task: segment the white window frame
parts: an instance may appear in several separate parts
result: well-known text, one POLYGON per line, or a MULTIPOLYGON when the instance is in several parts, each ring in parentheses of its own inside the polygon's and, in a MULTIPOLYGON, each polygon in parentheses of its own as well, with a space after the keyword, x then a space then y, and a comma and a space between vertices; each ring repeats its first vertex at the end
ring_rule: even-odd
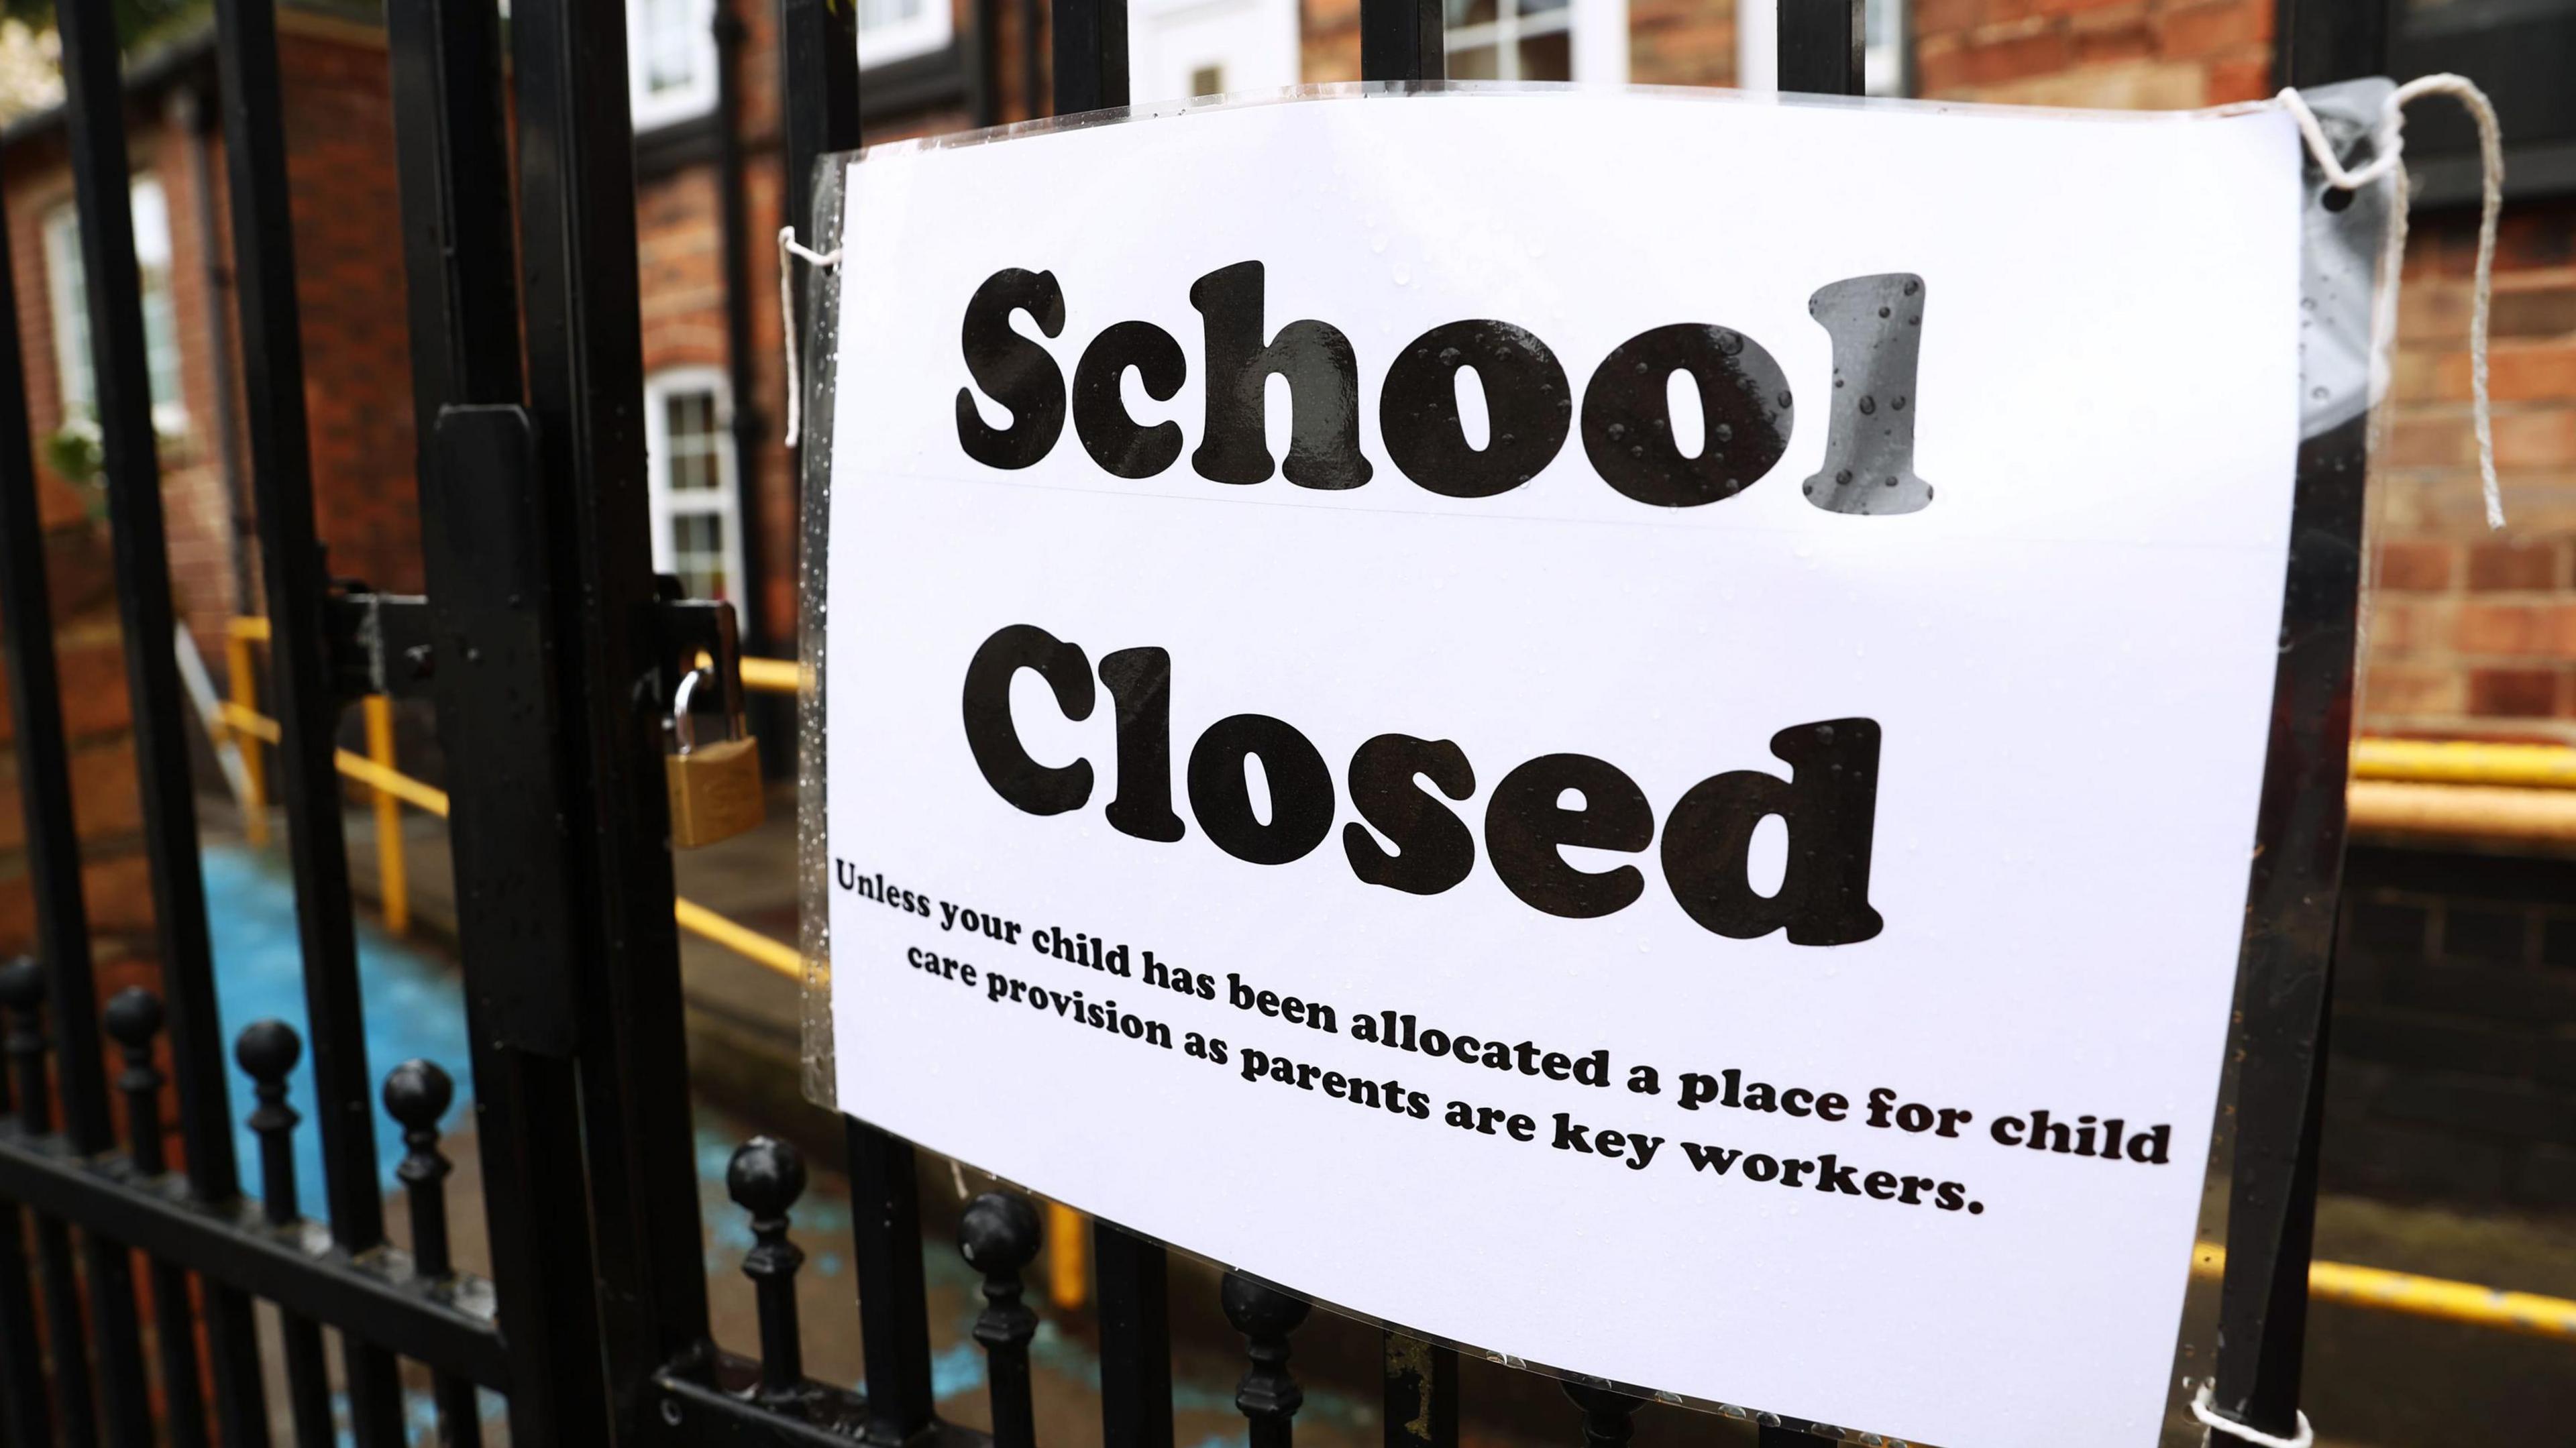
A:
POLYGON ((1497 17, 1493 21, 1449 29, 1444 35, 1444 52, 1450 54, 1491 44, 1497 51, 1497 80, 1518 81, 1518 41, 1524 37, 1563 32, 1570 34, 1572 80, 1584 83, 1625 83, 1629 72, 1629 33, 1627 0, 1571 0, 1563 8, 1524 18, 1517 9, 1518 0, 1497 0, 1497 17))
POLYGON ((954 17, 950 0, 921 0, 920 14, 870 26, 866 19, 871 0, 846 0, 857 7, 859 64, 864 69, 935 53, 948 48, 954 41, 954 17))
POLYGON ((723 565, 728 586, 724 597, 740 606, 749 604, 749 581, 745 575, 742 548, 744 521, 734 448, 731 444, 732 404, 726 372, 715 366, 690 365, 663 369, 648 376, 645 385, 645 412, 653 565, 657 572, 675 573, 676 558, 671 533, 672 520, 679 515, 712 514, 724 525, 723 565), (714 456, 717 486, 712 492, 680 494, 673 489, 667 411, 672 396, 694 392, 709 393, 714 399, 713 423, 718 441, 714 456))
POLYGON ((52 325, 61 426, 95 426, 97 410, 92 360, 89 354, 85 285, 77 211, 68 200, 47 213, 42 225, 52 325))
POLYGON ((685 10, 684 30, 673 33, 671 43, 686 45, 693 62, 689 85, 657 94, 650 86, 650 66, 660 39, 649 32, 648 22, 654 0, 627 0, 630 105, 633 127, 639 132, 710 114, 717 103, 720 56, 713 29, 715 16, 713 0, 676 0, 685 10))
POLYGON ((1907 68, 1910 0, 1867 0, 1864 34, 1864 72, 1866 93, 1873 96, 1906 96, 1909 92, 1907 68))
MULTIPOLYGON (((184 358, 179 352, 171 231, 166 187, 149 171, 134 174, 129 187, 129 214, 132 220, 147 351, 147 387, 165 368, 173 382, 168 396, 152 395, 151 407, 155 432, 164 437, 184 437, 190 421, 185 395, 184 358), (164 355, 155 358, 154 314, 162 317, 157 342, 164 355), (147 190, 157 199, 150 205, 141 204, 147 190)), ((76 203, 67 199, 44 215, 42 230, 62 426, 96 429, 98 408, 86 295, 85 262, 76 203)))

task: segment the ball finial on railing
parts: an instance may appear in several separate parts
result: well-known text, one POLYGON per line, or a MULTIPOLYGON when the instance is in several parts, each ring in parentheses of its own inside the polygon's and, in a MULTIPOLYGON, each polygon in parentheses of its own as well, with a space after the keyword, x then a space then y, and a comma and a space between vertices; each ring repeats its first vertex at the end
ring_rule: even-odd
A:
POLYGON ((1010 1193, 988 1192, 977 1196, 964 1212, 959 1227, 959 1249, 968 1264, 988 1276, 1019 1273, 1035 1258, 1043 1240, 1037 1212, 1025 1198, 1010 1193))
POLYGON ((235 1055, 239 1066, 262 1086, 282 1083, 300 1061, 303 1048, 299 1034, 284 1021, 271 1018, 255 1022, 243 1029, 236 1040, 235 1055))
POLYGON ((750 1214, 755 1245, 746 1253, 742 1271, 755 1285, 762 1351, 757 1399, 774 1407, 801 1401, 806 1391, 802 1369, 801 1336, 794 1290, 795 1277, 805 1256, 789 1237, 789 1211, 805 1189, 808 1174, 800 1153, 786 1142, 759 1135, 736 1150, 727 1169, 727 1186, 733 1201, 750 1214))
POLYGON ((446 1278, 452 1271, 443 1183, 453 1169, 439 1150, 440 1122, 454 1098, 454 1084, 448 1073, 431 1061, 416 1058, 400 1063, 388 1073, 380 1094, 387 1111, 402 1128, 407 1151, 395 1172, 409 1196, 415 1266, 424 1276, 434 1279, 446 1278))
POLYGON ((985 1304, 972 1329, 975 1340, 985 1348, 994 1448, 1034 1448, 1035 1429, 1028 1347, 1038 1327, 1038 1317, 1023 1299, 1022 1271, 1036 1256, 1042 1241, 1039 1219, 1032 1203, 1017 1194, 995 1191, 981 1194, 968 1205, 959 1222, 958 1243, 963 1259, 983 1276, 985 1304))
POLYGON ((767 1136, 757 1136, 747 1142, 734 1153, 727 1174, 727 1187, 732 1200, 759 1220, 783 1217, 801 1196, 807 1185, 807 1170, 800 1153, 790 1144, 767 1136))
POLYGON ((164 1006, 156 994, 140 985, 119 990, 106 1004, 102 1013, 102 1025, 107 1035, 129 1051, 146 1050, 162 1028, 165 1018, 164 1006))
POLYGON ((105 1033, 119 1045, 125 1064, 115 1083, 126 1099, 129 1157, 138 1172, 149 1178, 165 1173, 168 1162, 161 1136, 159 1093, 166 1079, 155 1063, 153 1047, 166 1019, 163 1004, 155 993, 139 985, 119 990, 104 1006, 101 1021, 105 1033))
POLYGON ((1221 1282, 1221 1306, 1232 1327, 1249 1338, 1283 1336, 1304 1322, 1312 1306, 1303 1298, 1241 1272, 1229 1271, 1221 1282))
POLYGON ((382 1087, 382 1099, 388 1114, 409 1133, 430 1132, 434 1138, 439 1122, 454 1100, 454 1084, 447 1072, 432 1061, 411 1058, 390 1070, 382 1087))
POLYGON ((45 982, 41 966, 33 957, 21 955, 0 966, 0 1006, 14 1012, 25 1013, 40 1007, 45 995, 45 982))
POLYGON ((1222 1279, 1220 1305, 1230 1324, 1245 1337, 1249 1368, 1239 1382, 1234 1402, 1247 1419, 1250 1448, 1291 1448, 1293 1418, 1303 1404, 1303 1391, 1288 1368, 1291 1352, 1289 1336, 1311 1312, 1307 1299, 1252 1276, 1230 1269, 1222 1279))

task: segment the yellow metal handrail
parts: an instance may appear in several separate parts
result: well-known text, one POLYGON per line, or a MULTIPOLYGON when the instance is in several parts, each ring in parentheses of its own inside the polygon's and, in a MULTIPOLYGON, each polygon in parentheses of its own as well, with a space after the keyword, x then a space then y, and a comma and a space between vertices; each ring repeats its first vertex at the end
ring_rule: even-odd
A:
MULTIPOLYGON (((2576 1342, 2576 1301, 2344 1263, 2316 1261, 2310 1265, 2310 1297, 2359 1307, 2576 1342)), ((2195 1248, 2194 1275, 2213 1278, 2223 1275, 2226 1257, 2224 1247, 2204 1244, 2195 1248)))

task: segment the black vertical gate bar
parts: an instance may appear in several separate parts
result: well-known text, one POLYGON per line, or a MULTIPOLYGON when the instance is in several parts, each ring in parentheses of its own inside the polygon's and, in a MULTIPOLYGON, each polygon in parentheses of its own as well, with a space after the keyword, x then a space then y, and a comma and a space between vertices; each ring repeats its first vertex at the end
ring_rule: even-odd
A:
MULTIPOLYGON (((522 440, 513 471, 494 477, 458 438, 454 473, 440 457, 440 414, 451 406, 499 403, 514 413, 522 391, 514 218, 507 191, 490 180, 509 173, 497 15, 489 0, 392 0, 387 16, 404 241, 423 556, 434 630, 443 640, 491 617, 490 599, 522 584, 510 568, 475 567, 478 557, 527 559, 543 551, 514 524, 541 514, 522 440)), ((509 860, 515 889, 481 889, 465 848, 483 827, 489 795, 461 784, 452 794, 451 843, 459 854, 459 936, 465 971, 482 1192, 500 1327, 512 1361, 508 1419, 513 1443, 597 1442, 608 1422, 591 1273, 591 1231, 582 1169, 578 1083, 568 1032, 551 1053, 531 1049, 517 1030, 506 1045, 494 1021, 501 984, 537 963, 568 973, 576 910, 558 811, 552 859, 523 843, 509 860)), ((527 712, 552 696, 540 658, 526 677, 503 674, 502 650, 487 643, 490 670, 453 660, 435 678, 438 731, 454 757, 557 734, 527 712)), ((518 768, 546 772, 534 790, 515 772, 494 786, 560 806, 561 754, 530 750, 518 768)))
MULTIPOLYGON (((1777 51, 1778 88, 1784 92, 1857 96, 1865 93, 1863 0, 1778 0, 1777 51)), ((1837 1439, 1805 1431, 1806 1423, 1790 1420, 1762 1424, 1756 1432, 1760 1448, 1823 1448, 1837 1439)))
POLYGON ((520 0, 512 14, 529 391, 548 505, 566 741, 573 755, 571 833, 586 895, 574 952, 583 993, 583 1135, 593 1199, 618 1205, 600 1216, 594 1246, 609 1383, 620 1434, 633 1431, 653 1372, 707 1350, 707 1305, 689 1093, 674 897, 660 731, 670 697, 651 562, 642 409, 636 203, 623 0, 520 0))
POLYGON ((1128 21, 1125 0, 1056 0, 1053 11, 1054 114, 1067 115, 1130 104, 1128 21))
POLYGON ((744 0, 715 0, 712 27, 717 49, 716 160, 727 385, 731 411, 728 435, 736 479, 741 576, 728 581, 738 605, 738 638, 744 653, 757 652, 766 635, 761 583, 769 577, 764 495, 758 464, 765 417, 753 394, 752 300, 749 277, 749 237, 742 134, 742 50, 746 26, 737 9, 744 0))
POLYGON ((2386 66, 2393 6, 2349 0, 2275 0, 2275 85, 2316 85, 2381 74, 2386 66))
POLYGON ((867 1386, 866 1442, 884 1445, 907 1444, 933 1423, 930 1352, 915 1148, 911 1144, 851 1117, 846 1119, 856 1276, 861 1287, 860 1306, 863 1360, 867 1386))
POLYGON ((973 22, 971 35, 967 38, 969 124, 977 129, 992 126, 998 118, 999 69, 1000 55, 997 37, 999 0, 973 0, 972 10, 973 22))
MULTIPOLYGON (((155 1043, 166 1017, 158 997, 147 988, 128 986, 109 1001, 102 1015, 107 1034, 118 1042, 125 1064, 115 1083, 126 1104, 127 1156, 134 1173, 145 1181, 158 1182, 168 1171, 158 1096, 167 1079, 154 1062, 155 1043)), ((175 1263, 157 1260, 149 1262, 149 1287, 154 1307, 156 1344, 162 1391, 162 1413, 173 1448, 202 1448, 208 1442, 190 1282, 187 1272, 175 1263)))
MULTIPOLYGON (((0 637, 5 637, 9 695, 40 948, 49 959, 85 957, 88 939, 70 797, 67 749, 61 714, 40 504, 26 404, 13 264, 5 228, 0 226, 0 637)), ((7 1376, 0 1383, 14 1435, 33 1445, 52 1442, 46 1380, 40 1365, 25 1249, 26 1220, 14 1202, 0 1210, 6 1257, 0 1263, 0 1332, 7 1376)), ((35 1224, 53 1328, 55 1387, 63 1396, 63 1416, 77 1441, 93 1435, 83 1331, 76 1315, 67 1319, 54 1305, 77 1302, 68 1239, 59 1222, 35 1224)), ((0 1080, 0 1107, 6 1107, 6 1083, 0 1080)))
POLYGON ((1021 115, 1032 118, 1050 113, 1042 98, 1046 87, 1045 53, 1042 48, 1041 33, 1045 25, 1044 12, 1046 7, 1038 0, 1018 0, 1017 11, 1020 29, 1021 67, 1021 115))
POLYGON ((1865 91, 1863 0, 1778 0, 1777 45, 1778 88, 1784 92, 1861 96, 1865 91))
MULTIPOLYGON (((76 1448, 87 1448, 96 1442, 96 1401, 87 1359, 80 1282, 75 1270, 69 1228, 61 1218, 39 1214, 35 1222, 48 1339, 55 1371, 54 1386, 66 1436, 76 1448)), ((14 1107, 22 1133, 41 1137, 52 1129, 42 1017, 45 983, 40 966, 24 957, 0 968, 0 1007, 7 1015, 5 1048, 16 1083, 14 1107)))
MULTIPOLYGON (((860 145, 859 88, 855 7, 844 0, 784 0, 780 65, 785 121, 783 220, 802 239, 813 242, 813 172, 817 157, 860 145)), ((804 287, 791 288, 799 314, 782 320, 782 325, 803 327, 804 287)))
MULTIPOLYGON (((95 386, 139 760, 156 885, 166 856, 185 855, 190 873, 196 866, 189 769, 176 676, 160 488, 133 242, 119 53, 106 0, 80 0, 57 7, 71 154, 78 204, 95 386), (154 792, 167 792, 159 819, 150 812, 154 792)), ((92 1156, 114 1147, 85 917, 76 914, 46 943, 66 1135, 75 1151, 92 1156)), ((150 1442, 149 1404, 130 1251, 87 1231, 83 1255, 106 1429, 114 1444, 150 1442)), ((53 870, 38 892, 78 901, 80 867, 66 778, 56 799, 27 798, 29 813, 61 805, 62 819, 30 835, 53 870)), ((201 889, 192 922, 203 935, 201 889)))
MULTIPOLYGON (((872 1444, 909 1444, 933 1423, 927 1301, 918 1197, 917 1156, 911 1144, 853 1118, 844 1121, 853 1211, 852 1234, 867 1394, 863 1439, 872 1444)), ((820 241, 812 207, 816 165, 823 155, 855 148, 860 142, 855 8, 832 0, 785 0, 782 67, 786 128, 785 223, 807 241, 820 241)), ((810 304, 809 287, 790 288, 799 310, 781 321, 810 335, 802 308, 810 304)))
MULTIPOLYGON (((1457 1440, 1457 1355, 1454 1349, 1408 1336, 1390 1327, 1382 1332, 1383 1436, 1388 1448, 1453 1448, 1457 1440)), ((1362 80, 1381 83, 1439 80, 1445 76, 1445 7, 1440 0, 1361 0, 1362 80)))
POLYGON ((1168 1309, 1168 1263, 1165 1249, 1104 1219, 1094 1222, 1094 1264, 1100 1343, 1101 1401, 1105 1442, 1144 1448, 1171 1448, 1174 1436, 1168 1309))
MULTIPOLYGON (((316 532, 273 0, 216 0, 219 71, 250 464, 271 625, 271 688, 281 735, 275 757, 288 826, 329 1224, 335 1243, 355 1257, 384 1243, 374 1110, 334 738, 341 704, 333 689, 326 634, 329 576, 316 532)), ((401 1389, 393 1356, 344 1331, 342 1342, 351 1425, 360 1448, 399 1448, 403 1433, 401 1389)))
MULTIPOLYGON (((47 1386, 39 1344, 39 1333, 27 1258, 27 1220, 15 1202, 0 1202, 0 1431, 10 1441, 40 1447, 53 1442, 47 1386)), ((5 1084, 0 1084, 0 1112, 6 1111, 5 1084)))
MULTIPOLYGON (((2297 1428, 2327 1055, 2335 913, 2342 862, 2369 422, 2364 414, 2300 444, 2271 744, 2262 791, 2260 837, 2277 844, 2256 858, 2251 874, 2236 1044, 2241 1057, 2235 1104, 2235 1140, 2213 1399, 2216 1409, 2258 1431, 2287 1438, 2297 1428)), ((2309 86, 2380 74, 2386 64, 2386 7, 2280 0, 2275 72, 2283 84, 2309 86)))
POLYGON ((1445 8, 1441 0, 1361 0, 1362 80, 1376 82, 1439 80, 1445 76, 1445 8))

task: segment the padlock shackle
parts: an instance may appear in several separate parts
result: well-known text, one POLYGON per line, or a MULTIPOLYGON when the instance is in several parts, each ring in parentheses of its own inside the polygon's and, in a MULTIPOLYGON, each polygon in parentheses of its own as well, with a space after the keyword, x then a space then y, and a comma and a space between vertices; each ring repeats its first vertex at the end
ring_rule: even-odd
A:
MULTIPOLYGON (((675 691, 672 708, 673 714, 672 724, 677 754, 686 755, 696 747, 694 719, 690 708, 692 697, 701 678, 710 677, 710 670, 706 668, 692 668, 683 677, 675 691)), ((729 737, 735 720, 730 713, 726 720, 729 737)))

